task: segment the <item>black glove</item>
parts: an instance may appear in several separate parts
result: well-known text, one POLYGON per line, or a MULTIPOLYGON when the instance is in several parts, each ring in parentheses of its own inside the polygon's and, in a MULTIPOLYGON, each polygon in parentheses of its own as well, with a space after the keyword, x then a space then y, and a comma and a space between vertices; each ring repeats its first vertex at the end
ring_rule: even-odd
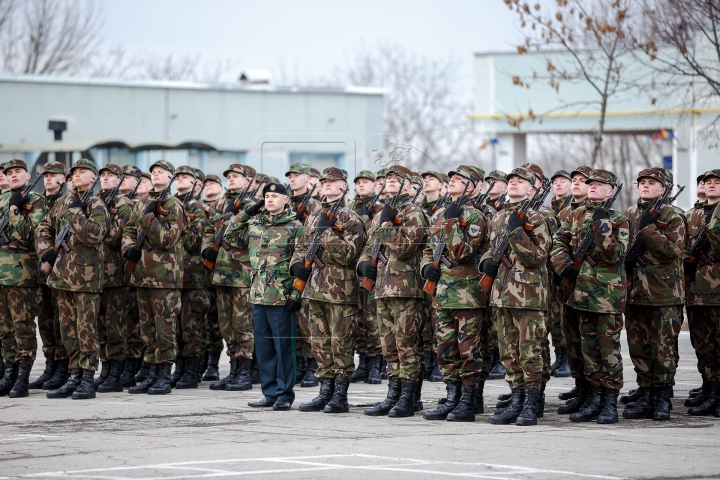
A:
POLYGON ((150 214, 155 212, 157 207, 158 201, 154 200, 150 202, 149 203, 144 210, 144 214, 150 214))
POLYGON ((201 256, 206 259, 213 263, 215 263, 216 259, 217 259, 218 253, 214 248, 210 247, 207 247, 201 254, 201 256))
POLYGON ((367 205, 364 201, 361 207, 358 211, 358 215, 362 217, 363 216, 370 216, 371 212, 368 210, 367 205))
POLYGON ((124 254, 124 257, 128 259, 129 260, 136 262, 140 260, 142 254, 141 249, 138 248, 134 246, 129 247, 124 254))
POLYGON ((323 233, 328 229, 335 225, 335 219, 332 220, 328 219, 327 215, 323 213, 321 214, 320 215, 319 220, 317 226, 318 231, 322 234, 323 233))
POLYGON ((684 260, 683 258, 684 275, 688 276, 689 278, 694 279, 697 269, 697 263, 695 262, 691 262, 689 259, 685 258, 684 260))
POLYGON ((448 205, 444 213, 444 218, 447 220, 460 217, 463 209, 458 205, 453 202, 448 205))
POLYGON ((390 206, 390 204, 385 204, 381 212, 380 223, 381 224, 388 221, 392 222, 396 217, 397 211, 390 206))
POLYGON ((15 206, 19 208, 28 202, 29 198, 28 196, 23 196, 21 192, 18 191, 12 195, 9 201, 9 207, 15 206))
POLYGON ((225 206, 224 214, 231 213, 234 215, 240 210, 242 206, 242 202, 237 202, 237 206, 234 200, 228 200, 226 203, 226 208, 225 206))
POLYGON ((527 214, 521 219, 519 216, 517 211, 513 211, 510 215, 508 219, 508 227, 506 231, 511 232, 519 227, 523 227, 527 222, 527 214))
POLYGON ((496 278, 500 267, 500 263, 496 263, 491 259, 485 259, 481 265, 482 272, 487 275, 491 277, 496 278))
POLYGON ((305 267, 303 263, 295 263, 291 268, 291 274, 297 278, 303 281, 307 281, 312 273, 312 269, 305 267))
POLYGON ((441 276, 441 269, 431 264, 427 264, 422 270, 422 277, 430 281, 434 282, 438 282, 441 276))
POLYGON ((261 210, 264 207, 265 203, 264 199, 262 199, 245 209, 245 213, 249 216, 251 217, 257 215, 261 210))
POLYGON ((57 258, 58 254, 54 249, 50 249, 43 254, 41 258, 43 262, 46 262, 52 266, 53 266, 57 258))
POLYGON ((78 197, 69 204, 68 208, 79 208, 84 211, 86 210, 87 206, 87 204, 81 201, 80 197, 78 197))
POLYGON ((660 217, 660 212, 655 212, 655 216, 651 214, 651 208, 641 216, 639 220, 638 231, 643 229, 648 226, 655 223, 660 217))
POLYGON ((285 305, 285 307, 286 311, 291 312, 295 312, 299 311, 302 307, 302 303, 292 299, 288 299, 285 305))
POLYGON ((295 218, 297 220, 301 222, 303 222, 306 218, 307 214, 307 210, 305 209, 304 209, 300 211, 296 211, 295 218))
POLYGON ((610 219, 609 214, 604 208, 600 207, 596 208, 593 214, 592 221, 595 222, 606 219, 610 219))
POLYGON ((364 277, 368 278, 372 280, 376 280, 377 276, 377 265, 373 265, 370 261, 362 261, 358 266, 358 272, 364 277))
POLYGON ((577 269, 572 266, 568 266, 562 273, 562 276, 567 279, 574 283, 576 282, 579 272, 577 269))

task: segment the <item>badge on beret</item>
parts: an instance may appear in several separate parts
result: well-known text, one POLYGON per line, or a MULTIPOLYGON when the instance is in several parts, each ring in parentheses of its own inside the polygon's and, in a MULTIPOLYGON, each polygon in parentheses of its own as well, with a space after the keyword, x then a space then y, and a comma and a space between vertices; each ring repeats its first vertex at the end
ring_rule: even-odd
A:
POLYGON ((272 191, 275 191, 276 189, 276 187, 273 183, 270 187, 271 192, 272 191))

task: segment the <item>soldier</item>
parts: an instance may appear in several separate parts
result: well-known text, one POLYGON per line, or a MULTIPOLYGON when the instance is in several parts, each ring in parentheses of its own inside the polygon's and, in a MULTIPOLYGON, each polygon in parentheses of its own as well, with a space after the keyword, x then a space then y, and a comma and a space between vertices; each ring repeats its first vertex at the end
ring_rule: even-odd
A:
MULTIPOLYGON (((295 314, 296 328, 296 359, 297 371, 296 382, 300 383, 302 387, 312 387, 317 386, 318 382, 315 372, 318 366, 312 352, 310 339, 311 335, 309 321, 309 300, 301 301, 303 307, 295 314)), ((289 183, 292 193, 289 204, 290 208, 296 213, 296 220, 303 224, 308 217, 321 209, 321 203, 313 198, 309 199, 300 211, 297 210, 304 200, 309 191, 310 167, 301 163, 294 163, 285 175, 289 179, 289 183)))
POLYGON ((482 353, 479 347, 481 326, 487 302, 487 294, 478 284, 480 258, 487 240, 487 226, 483 214, 472 207, 470 199, 478 186, 482 188, 484 175, 471 167, 463 165, 449 173, 450 181, 447 192, 452 196, 452 202, 441 208, 432 216, 428 242, 423 252, 421 270, 423 278, 438 285, 433 300, 436 317, 437 354, 447 392, 446 401, 438 405, 437 409, 425 413, 423 417, 428 420, 475 421, 475 415, 483 413, 482 353), (444 258, 435 258, 439 242, 447 243, 442 254, 444 258))
POLYGON ((550 180, 552 181, 552 187, 554 196, 552 197, 551 204, 553 210, 556 214, 560 213, 561 208, 567 199, 567 197, 571 195, 570 191, 572 186, 572 179, 570 174, 565 170, 559 170, 554 173, 550 180))
POLYGON ((312 349, 318 364, 316 375, 321 383, 319 395, 310 402, 301 404, 299 411, 323 411, 327 413, 348 413, 347 391, 354 368, 352 335, 357 326, 358 287, 355 271, 356 262, 365 244, 366 236, 362 221, 357 214, 345 206, 343 190, 347 191, 347 172, 341 168, 329 167, 324 170, 321 178, 322 192, 325 196, 321 211, 309 217, 306 221, 301 241, 296 248, 291 264, 291 273, 302 282, 307 282, 303 291, 303 299, 310 299, 310 320, 312 349), (307 265, 306 253, 316 237, 323 251, 317 258, 324 264, 324 268, 313 268, 307 265), (332 218, 327 215, 336 202, 341 202, 335 207, 336 215, 332 218))
POLYGON ((572 213, 563 223, 553 240, 552 260, 555 272, 575 285, 565 305, 572 306, 578 318, 582 352, 585 362, 585 380, 591 384, 591 393, 581 409, 570 416, 572 422, 587 422, 595 420, 601 424, 609 424, 618 422, 617 397, 623 383, 620 337, 623 323, 622 318, 626 302, 626 278, 623 264, 628 242, 628 221, 621 213, 611 209, 605 209, 602 205, 605 200, 612 196, 617 180, 613 173, 605 170, 595 169, 588 175, 588 201, 572 213), (589 249, 578 270, 573 265, 573 254, 586 235, 594 235, 595 245, 589 249))
POLYGON ((218 321, 221 333, 227 346, 227 354, 230 360, 230 373, 225 378, 210 384, 210 389, 215 390, 238 391, 252 389, 250 372, 254 346, 253 334, 252 309, 250 302, 250 290, 252 273, 247 245, 227 245, 224 235, 231 218, 249 205, 240 195, 251 181, 248 170, 239 164, 232 164, 223 174, 228 180, 228 190, 217 214, 210 219, 206 228, 202 245, 202 257, 208 261, 204 264, 211 269, 212 283, 216 287, 218 310, 218 321))
POLYGON ((0 164, 0 187, 1 193, 5 193, 11 189, 10 186, 9 182, 4 172, 3 167, 4 169, 4 164, 0 164))
POLYGON ((256 350, 264 399, 247 404, 252 407, 271 407, 275 410, 290 410, 295 397, 293 389, 295 382, 295 322, 292 316, 302 308, 301 293, 292 287, 292 277, 289 272, 289 264, 302 233, 302 225, 289 205, 288 192, 282 184, 274 182, 264 186, 262 200, 248 207, 233 217, 228 228, 227 240, 230 244, 249 245, 253 276, 250 296, 253 306, 256 337, 256 350))
POLYGON ((630 230, 629 244, 640 242, 640 251, 626 257, 625 264, 628 280, 628 302, 625 317, 630 355, 635 368, 639 388, 634 394, 623 397, 623 403, 635 402, 633 406, 628 405, 622 416, 629 419, 650 418, 657 420, 669 420, 670 416, 672 388, 676 370, 674 325, 678 323, 685 297, 682 270, 682 251, 685 246, 686 220, 671 207, 664 204, 662 210, 652 210, 654 204, 667 188, 672 189, 672 182, 668 183, 664 171, 658 168, 640 170, 637 179, 637 205, 630 207, 623 213, 629 222, 630 230))
POLYGON ((62 341, 70 357, 69 368, 70 373, 67 382, 57 389, 48 391, 47 398, 61 398, 86 399, 95 398, 94 374, 98 366, 98 351, 99 347, 97 324, 104 273, 102 249, 101 245, 107 231, 109 214, 104 202, 90 193, 90 197, 85 203, 83 197, 93 185, 98 174, 95 163, 86 159, 79 159, 68 172, 73 178, 73 189, 70 194, 60 199, 56 205, 41 221, 37 231, 36 248, 42 259, 52 270, 48 279, 48 285, 57 290, 57 300, 62 341), (72 227, 63 243, 70 249, 66 252, 63 247, 55 250, 56 237, 67 223, 72 227))
POLYGON ((422 174, 423 181, 424 183, 423 188, 425 195, 425 197, 422 203, 422 207, 428 217, 432 217, 436 210, 434 208, 440 197, 440 192, 445 182, 441 173, 433 171, 428 171, 422 174))
POLYGON ((206 176, 204 183, 205 188, 204 193, 204 197, 202 201, 209 215, 214 214, 217 207, 218 201, 222 195, 223 191, 223 187, 221 179, 217 176, 212 174, 206 176))
MULTIPOLYGON (((308 181, 308 188, 312 189, 320 180, 321 175, 318 169, 312 167, 311 170, 310 177, 308 181)), ((314 190, 313 199, 320 201, 322 196, 321 191, 321 187, 314 190)))
POLYGON ((495 180, 495 184, 488 197, 487 203, 498 211, 502 208, 507 198, 506 194, 508 189, 508 178, 504 172, 497 170, 493 170, 487 175, 485 180, 488 184, 495 180))
POLYGON ((40 195, 32 191, 25 194, 24 190, 31 178, 26 165, 22 160, 12 160, 5 163, 3 170, 11 190, 0 195, 0 214, 7 217, 8 224, 0 234, 3 238, 0 245, 0 336, 4 366, 4 375, 0 385, 0 396, 8 395, 12 398, 28 397, 29 374, 36 357, 37 345, 37 334, 34 320, 42 296, 37 284, 38 272, 38 261, 34 246, 37 226, 46 213, 45 199, 40 195))
POLYGON ((181 238, 189 223, 179 199, 170 195, 160 198, 172 182, 175 168, 169 161, 159 160, 150 166, 153 188, 146 196, 139 201, 133 217, 125 227, 122 240, 123 256, 135 264, 133 273, 137 294, 140 331, 146 348, 144 356, 149 366, 148 376, 140 384, 129 389, 129 394, 169 394, 171 390, 171 372, 176 350, 175 329, 177 317, 180 313, 181 292, 183 277, 183 249, 181 238))

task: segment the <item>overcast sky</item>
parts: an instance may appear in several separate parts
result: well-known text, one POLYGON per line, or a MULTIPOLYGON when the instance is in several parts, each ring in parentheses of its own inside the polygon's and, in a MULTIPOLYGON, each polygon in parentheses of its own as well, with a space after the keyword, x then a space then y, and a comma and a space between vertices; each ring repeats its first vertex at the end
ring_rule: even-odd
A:
POLYGON ((515 18, 501 0, 461 0, 444 2, 423 0, 345 1, 314 0, 286 1, 270 0, 250 2, 235 0, 105 0, 105 26, 103 36, 106 44, 124 44, 130 53, 145 51, 156 54, 201 55, 203 62, 231 59, 237 64, 222 80, 233 81, 244 69, 268 69, 277 80, 281 64, 291 73, 297 71, 300 78, 315 78, 328 75, 361 45, 373 46, 381 42, 402 45, 412 52, 434 58, 453 55, 462 62, 458 87, 468 96, 471 92, 473 69, 472 60, 474 52, 513 50, 517 39, 514 24, 515 18))

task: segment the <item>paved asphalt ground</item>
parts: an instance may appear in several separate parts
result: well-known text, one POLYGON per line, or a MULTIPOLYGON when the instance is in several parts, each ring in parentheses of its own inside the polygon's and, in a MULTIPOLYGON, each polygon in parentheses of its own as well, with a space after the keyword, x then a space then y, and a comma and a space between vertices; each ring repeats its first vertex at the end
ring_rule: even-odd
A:
MULTIPOLYGON (((492 426, 487 421, 498 394, 509 390, 504 381, 488 381, 485 391, 486 412, 473 423, 428 422, 420 415, 407 419, 372 418, 362 415, 363 408, 383 398, 387 385, 351 384, 350 393, 351 412, 343 415, 259 410, 248 407, 246 402, 260 398, 259 388, 239 393, 211 392, 205 383, 196 390, 177 390, 166 396, 132 396, 126 393, 103 394, 91 401, 49 400, 42 391, 34 391, 25 399, 0 398, 0 478, 172 479, 225 477, 274 478, 367 478, 418 479, 440 477, 499 479, 534 479, 576 478, 597 479, 634 478, 720 478, 720 417, 689 417, 682 403, 689 389, 700 383, 687 332, 681 335, 681 360, 675 392, 673 416, 669 422, 621 420, 618 425, 574 424, 555 412, 560 403, 555 395, 571 386, 571 379, 554 379, 548 384, 546 414, 537 427, 492 426)), ((423 393, 425 408, 433 408, 444 390, 442 384, 426 384, 423 393)), ((627 389, 635 386, 633 370, 624 344, 627 389)), ((318 390, 298 388, 295 406, 312 398, 318 390)), ((43 364, 38 360, 32 378, 40 374, 43 364)), ((227 371, 227 361, 223 359, 221 374, 227 371)))

